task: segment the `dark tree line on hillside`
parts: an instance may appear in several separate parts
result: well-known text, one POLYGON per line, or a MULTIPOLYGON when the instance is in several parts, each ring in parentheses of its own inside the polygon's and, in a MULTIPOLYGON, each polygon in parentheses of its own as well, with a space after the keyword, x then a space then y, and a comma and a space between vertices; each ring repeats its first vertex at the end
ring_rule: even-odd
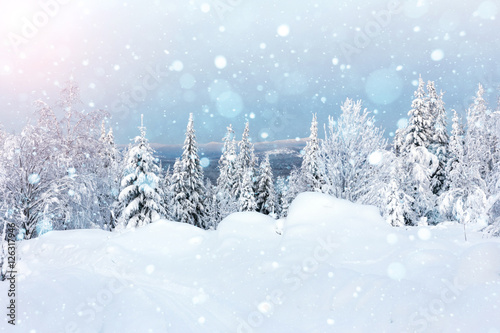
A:
MULTIPOLYGON (((64 89, 58 106, 65 112, 60 120, 52 107, 43 102, 36 102, 36 122, 28 123, 18 135, 0 132, 0 144, 3 148, 0 158, 0 207, 2 211, 1 231, 6 222, 15 223, 18 239, 31 239, 51 230, 94 228, 109 230, 140 227, 162 218, 190 224, 205 229, 216 229, 219 222, 233 212, 256 211, 277 218, 286 216, 291 201, 301 192, 310 191, 320 192, 355 202, 377 206, 392 226, 409 226, 452 221, 483 224, 485 234, 500 236, 500 110, 490 111, 483 97, 484 90, 480 85, 474 102, 467 111, 465 122, 452 110, 452 133, 447 132, 447 116, 442 93, 437 93, 434 83, 420 80, 408 116, 408 125, 398 130, 389 151, 382 130, 376 126, 373 118, 360 102, 347 99, 341 107, 341 114, 338 119, 330 117, 324 127, 325 139, 318 139, 318 119, 313 115, 309 137, 300 168, 293 169, 288 177, 274 179, 268 155, 259 162, 255 156, 248 122, 239 142, 230 124, 222 140, 224 145, 218 165, 220 174, 215 185, 204 177, 197 149, 193 115, 189 117, 182 154, 171 169, 163 171, 148 141, 146 129, 141 123, 139 134, 122 154, 115 146, 112 129, 105 129, 107 113, 101 110, 86 112, 80 110, 78 88, 72 82, 64 89)), ((0 258, 4 257, 5 245, 0 246, 0 258)), ((4 244, 5 231, 0 240, 4 244)))

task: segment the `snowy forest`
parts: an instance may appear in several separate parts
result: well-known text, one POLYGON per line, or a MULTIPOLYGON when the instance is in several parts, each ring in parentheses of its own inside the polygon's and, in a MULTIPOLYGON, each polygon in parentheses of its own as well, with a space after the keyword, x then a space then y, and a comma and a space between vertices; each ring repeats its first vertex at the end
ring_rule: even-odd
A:
POLYGON ((338 119, 329 116, 327 124, 319 124, 316 115, 312 115, 310 134, 302 154, 302 164, 292 169, 288 177, 274 177, 268 155, 259 162, 255 155, 248 121, 240 140, 229 123, 226 133, 220 133, 224 144, 218 164, 219 174, 216 185, 205 179, 198 152, 193 115, 188 118, 182 154, 171 168, 162 168, 147 138, 147 129, 140 122, 137 135, 131 144, 121 150, 115 145, 112 128, 106 127, 107 115, 105 111, 82 112, 78 107, 80 102, 78 86, 72 82, 67 84, 56 107, 65 112, 59 119, 53 107, 43 102, 36 102, 37 121, 26 125, 20 134, 1 133, 2 154, 0 167, 2 220, 2 259, 6 254, 6 222, 15 222, 17 240, 32 239, 52 230, 87 229, 97 228, 109 231, 141 227, 161 219, 191 224, 202 229, 217 229, 218 223, 233 212, 255 211, 277 219, 286 216, 290 203, 301 192, 320 192, 357 203, 376 206, 387 223, 395 227, 433 225, 448 221, 480 227, 486 236, 500 236, 500 111, 489 107, 483 98, 483 87, 479 85, 474 102, 467 111, 464 120, 456 110, 446 110, 442 92, 438 93, 434 82, 420 79, 408 112, 408 125, 397 131, 391 143, 384 136, 384 130, 376 126, 369 111, 363 108, 361 101, 345 100, 338 119), (447 122, 451 115, 451 132, 447 122))

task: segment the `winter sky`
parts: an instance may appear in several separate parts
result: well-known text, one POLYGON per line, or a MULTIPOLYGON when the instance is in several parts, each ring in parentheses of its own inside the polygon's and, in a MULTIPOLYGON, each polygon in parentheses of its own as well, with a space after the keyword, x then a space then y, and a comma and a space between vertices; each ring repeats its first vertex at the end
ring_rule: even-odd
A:
POLYGON ((275 1, 263 0, 158 0, 154 1, 90 0, 26 0, 3 2, 0 6, 0 107, 5 131, 19 131, 27 117, 33 117, 33 100, 42 99, 55 104, 60 86, 71 77, 81 86, 82 109, 100 108, 109 110, 118 143, 125 143, 138 133, 140 114, 144 112, 149 140, 160 143, 182 143, 189 112, 194 113, 198 139, 202 142, 220 141, 228 124, 232 123, 240 137, 246 119, 250 121, 254 141, 307 137, 312 112, 316 112, 321 123, 327 122, 328 115, 339 116, 339 103, 347 97, 363 100, 366 107, 375 113, 377 122, 386 129, 387 136, 395 131, 408 111, 419 73, 426 80, 435 80, 437 88, 445 91, 444 100, 448 109, 455 108, 462 113, 471 102, 479 81, 484 85, 489 103, 495 106, 500 80, 499 0, 414 0, 402 1, 372 0, 368 1, 298 0, 275 1))

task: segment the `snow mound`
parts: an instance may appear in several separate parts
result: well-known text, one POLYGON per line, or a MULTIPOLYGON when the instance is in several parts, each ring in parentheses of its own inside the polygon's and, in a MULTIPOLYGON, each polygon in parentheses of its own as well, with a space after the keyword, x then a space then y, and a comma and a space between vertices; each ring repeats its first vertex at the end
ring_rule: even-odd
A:
MULTIPOLYGON (((205 231, 189 225, 168 221, 158 221, 141 228, 111 233, 97 230, 52 231, 37 239, 18 243, 17 330, 21 332, 246 332, 476 332, 495 332, 500 328, 500 260, 500 239, 483 239, 481 233, 468 230, 465 243, 462 225, 448 224, 437 227, 393 228, 384 222, 374 207, 360 205, 316 193, 303 193, 291 204, 288 218, 277 221, 257 213, 238 213, 230 215, 220 223, 218 230, 205 231), (282 224, 283 234, 276 233, 275 224, 282 224)), ((8 283, 0 283, 0 300, 6 300, 8 283)), ((5 321, 1 321, 0 332, 10 332, 13 328, 5 321)))

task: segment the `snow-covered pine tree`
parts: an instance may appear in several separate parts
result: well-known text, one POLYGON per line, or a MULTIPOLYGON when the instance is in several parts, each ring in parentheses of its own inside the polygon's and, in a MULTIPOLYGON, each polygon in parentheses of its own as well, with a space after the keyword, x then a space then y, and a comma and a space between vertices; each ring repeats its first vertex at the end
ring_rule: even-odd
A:
POLYGON ((275 186, 276 200, 275 199, 276 207, 275 211, 277 217, 281 216, 283 199, 286 194, 287 190, 287 186, 285 177, 281 176, 278 176, 276 180, 275 186))
POLYGON ((448 156, 446 167, 446 173, 447 177, 444 186, 443 190, 448 190, 450 186, 451 180, 449 179, 450 175, 454 169, 458 167, 457 164, 463 162, 464 150, 464 131, 463 126, 457 112, 454 110, 452 110, 453 115, 452 120, 452 130, 451 135, 449 139, 448 156))
POLYGON ((205 229, 211 229, 216 230, 217 226, 221 219, 220 216, 219 202, 217 196, 217 186, 212 185, 211 181, 207 178, 205 185, 206 192, 205 199, 206 212, 205 223, 205 229))
POLYGON ((231 192, 234 186, 236 174, 236 147, 234 139, 234 131, 231 124, 227 128, 227 132, 223 139, 224 144, 221 157, 220 157, 218 166, 219 170, 219 176, 217 180, 218 191, 224 191, 231 192))
POLYGON ((122 210, 120 215, 118 228, 132 228, 144 226, 157 220, 165 216, 165 212, 162 204, 163 196, 163 192, 160 186, 159 168, 153 155, 154 151, 150 146, 146 136, 146 129, 143 125, 143 117, 141 114, 141 119, 140 136, 135 137, 135 143, 130 149, 126 158, 127 167, 123 172, 123 177, 121 181, 121 191, 118 198, 122 210))
POLYGON ((413 147, 418 147, 422 146, 428 148, 429 145, 433 136, 432 123, 433 120, 428 108, 426 101, 426 96, 424 90, 424 82, 420 76, 418 87, 414 94, 414 99, 412 103, 412 109, 408 112, 409 120, 408 125, 404 132, 405 136, 401 150, 407 152, 413 147))
POLYGON ((401 177, 404 177, 400 165, 399 158, 395 158, 394 164, 391 168, 389 184, 385 186, 381 192, 381 195, 385 200, 382 211, 384 217, 392 226, 399 227, 404 226, 411 218, 407 215, 412 213, 412 205, 413 199, 402 191, 402 186, 401 177))
POLYGON ((236 161, 236 165, 238 180, 235 182, 236 186, 234 187, 232 195, 236 198, 240 196, 243 192, 243 179, 247 173, 249 173, 250 181, 252 184, 253 192, 255 192, 255 176, 256 158, 254 152, 254 146, 249 137, 249 122, 247 122, 242 136, 242 139, 239 143, 239 153, 236 161))
POLYGON ((427 87, 428 95, 427 106, 433 120, 433 135, 430 142, 429 151, 437 157, 439 162, 436 172, 432 175, 431 180, 434 195, 435 194, 441 194, 446 178, 446 169, 448 154, 449 137, 447 131, 447 116, 442 97, 444 96, 442 92, 439 96, 437 93, 433 82, 429 80, 427 87))
POLYGON ((486 102, 484 99, 484 89, 480 83, 478 89, 473 105, 468 109, 467 120, 467 128, 465 138, 465 153, 471 164, 470 166, 478 169, 479 174, 483 180, 486 180, 491 169, 491 161, 492 159, 490 147, 491 136, 488 130, 488 113, 486 102))
POLYGON ((163 206, 165 210, 165 218, 169 220, 175 220, 172 207, 174 196, 171 190, 173 173, 168 166, 167 170, 164 171, 161 184, 163 191, 164 195, 163 200, 163 206))
POLYGON ((186 137, 184 142, 183 151, 181 158, 182 165, 182 169, 185 175, 185 186, 187 190, 186 198, 189 202, 189 204, 185 206, 190 208, 188 212, 189 218, 187 222, 205 230, 207 227, 205 219, 206 213, 206 208, 204 203, 205 193, 204 178, 203 171, 197 151, 198 151, 194 127, 193 115, 191 112, 186 131, 186 137))
POLYGON ((310 136, 305 148, 301 166, 302 178, 303 176, 304 191, 321 192, 324 181, 321 173, 320 160, 320 149, 318 135, 318 123, 316 114, 314 114, 312 119, 310 131, 310 136))
POLYGON ((194 210, 191 201, 188 200, 188 194, 189 190, 186 184, 186 173, 183 167, 183 164, 180 159, 176 159, 174 164, 173 171, 170 188, 170 192, 172 196, 172 200, 170 206, 171 214, 173 220, 184 223, 191 223, 191 217, 190 212, 194 210))
POLYGON ((114 218, 113 203, 116 202, 120 187, 120 155, 114 141, 114 137, 112 128, 106 133, 105 124, 103 120, 102 124, 100 141, 101 151, 100 149, 101 167, 95 172, 99 175, 98 190, 98 197, 101 215, 107 217, 105 220, 104 229, 110 230, 116 227, 116 219, 114 218))
POLYGON ((253 171, 249 170, 250 169, 245 169, 243 173, 243 178, 241 184, 240 194, 239 199, 239 211, 241 212, 252 211, 256 211, 257 207, 255 197, 255 193, 253 189, 254 184, 252 180, 253 176, 253 171))
POLYGON ((272 169, 270 164, 269 155, 266 155, 265 159, 261 162, 259 170, 257 185, 257 201, 256 203, 257 207, 257 211, 263 214, 268 215, 276 216, 276 198, 273 180, 273 176, 272 169))
POLYGON ((439 164, 438 158, 427 149, 432 141, 433 133, 433 118, 429 110, 429 104, 424 92, 424 81, 419 77, 419 85, 414 95, 415 97, 412 103, 412 109, 408 112, 409 118, 408 127, 403 131, 406 135, 400 150, 400 155, 403 171, 407 176, 403 184, 402 191, 413 200, 412 207, 413 214, 407 214, 412 220, 406 223, 414 225, 420 223, 437 222, 437 210, 435 206, 435 197, 431 180, 432 176, 435 174, 439 164))
POLYGON ((404 128, 398 128, 395 133, 392 145, 392 150, 396 157, 400 156, 404 146, 404 142, 406 135, 405 131, 407 127, 402 127, 404 128))
POLYGON ((485 217, 486 203, 486 196, 485 189, 486 185, 481 177, 480 172, 475 160, 471 160, 468 154, 466 144, 467 138, 464 138, 464 132, 456 111, 454 111, 452 130, 449 147, 450 155, 447 167, 448 178, 446 184, 446 191, 442 193, 438 200, 439 210, 443 218, 465 224, 475 222, 485 217))
POLYGON ((232 129, 232 125, 228 125, 227 132, 223 139, 224 144, 221 156, 219 160, 219 176, 217 180, 217 194, 216 198, 218 209, 218 217, 217 224, 224 218, 233 212, 237 211, 239 205, 235 197, 232 196, 233 191, 237 191, 237 183, 239 183, 238 172, 236 165, 236 142, 234 136, 234 130, 232 129))

